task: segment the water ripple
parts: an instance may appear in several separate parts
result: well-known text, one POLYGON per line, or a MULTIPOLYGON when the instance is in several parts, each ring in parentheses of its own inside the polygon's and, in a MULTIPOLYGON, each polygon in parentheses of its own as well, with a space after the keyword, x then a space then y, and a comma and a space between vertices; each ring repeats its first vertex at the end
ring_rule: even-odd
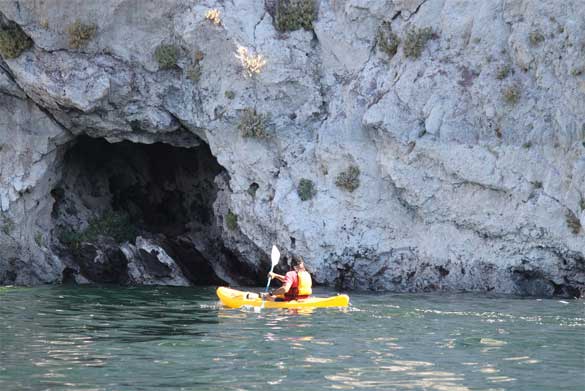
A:
POLYGON ((495 390, 582 390, 585 355, 585 307, 581 301, 531 300, 470 296, 402 295, 352 295, 352 305, 348 310, 324 309, 305 311, 237 309, 231 310, 220 307, 212 289, 176 288, 11 288, 1 287, 0 292, 2 303, 0 322, 0 389, 103 390, 158 390, 162 389, 233 390, 274 390, 292 386, 311 389, 432 390, 440 391, 495 390))

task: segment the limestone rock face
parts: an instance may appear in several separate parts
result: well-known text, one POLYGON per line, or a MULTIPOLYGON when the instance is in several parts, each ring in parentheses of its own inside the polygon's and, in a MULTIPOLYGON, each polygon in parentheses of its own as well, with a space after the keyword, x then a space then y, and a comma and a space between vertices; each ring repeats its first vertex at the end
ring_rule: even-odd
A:
POLYGON ((188 286, 189 282, 173 259, 159 246, 139 236, 136 240, 136 245, 128 244, 122 247, 122 251, 128 260, 128 276, 131 284, 150 285, 159 285, 188 286))
MULTIPOLYGON (((194 212, 184 209, 192 222, 172 240, 176 251, 188 253, 185 243, 192 243, 198 254, 210 258, 215 279, 236 283, 247 269, 246 281, 262 280, 271 244, 277 244, 285 254, 301 254, 318 282, 344 288, 409 291, 432 290, 469 290, 523 294, 580 296, 585 290, 585 11, 579 0, 543 3, 539 0, 496 1, 450 0, 319 0, 312 30, 278 31, 273 24, 275 0, 228 2, 216 0, 97 0, 45 1, 0 2, 0 23, 16 22, 35 43, 18 57, 0 60, 0 282, 25 284, 62 281, 66 268, 79 270, 62 251, 56 228, 61 223, 52 213, 58 194, 53 191, 64 179, 64 156, 80 136, 140 144, 164 143, 175 147, 195 149, 205 144, 224 171, 215 178, 213 219, 203 231, 194 212), (71 48, 68 27, 75 22, 96 26, 95 35, 77 48, 71 48), (252 109, 264 127, 266 138, 243 137, 241 118, 252 109), (154 55, 159 45, 175 45, 176 65, 162 68, 154 55), (313 181, 315 196, 303 202, 296 189, 301 179, 313 181), (354 186, 344 186, 338 175, 357 167, 354 186), (218 9, 221 20, 217 25, 205 17, 209 10, 218 9), (200 239, 205 230, 214 240, 200 239)), ((78 215, 88 220, 94 211, 117 202, 114 192, 93 198, 86 194, 78 215)), ((145 259, 135 266, 135 281, 148 283, 143 270, 145 259)), ((174 274, 172 283, 186 284, 191 278, 174 274)), ((174 258, 170 252, 157 252, 158 259, 174 258)))

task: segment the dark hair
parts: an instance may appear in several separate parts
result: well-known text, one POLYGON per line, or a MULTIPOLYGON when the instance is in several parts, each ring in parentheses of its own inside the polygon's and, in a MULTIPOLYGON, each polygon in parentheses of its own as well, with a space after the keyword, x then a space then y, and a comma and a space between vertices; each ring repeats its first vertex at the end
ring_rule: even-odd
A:
POLYGON ((294 267, 299 265, 304 262, 303 258, 299 256, 293 256, 291 260, 291 267, 294 267))

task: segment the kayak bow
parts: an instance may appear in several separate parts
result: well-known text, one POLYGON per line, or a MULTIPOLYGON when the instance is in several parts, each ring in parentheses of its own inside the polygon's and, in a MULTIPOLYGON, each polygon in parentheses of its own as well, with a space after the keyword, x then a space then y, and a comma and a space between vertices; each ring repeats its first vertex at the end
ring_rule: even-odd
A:
POLYGON ((264 308, 313 308, 336 307, 347 307, 349 303, 349 297, 344 294, 328 297, 312 297, 305 299, 298 300, 277 302, 271 301, 263 301, 261 298, 247 299, 246 295, 251 292, 246 292, 224 287, 219 287, 216 292, 222 304, 227 307, 232 308, 239 308, 243 306, 257 307, 261 307, 264 302, 264 308))

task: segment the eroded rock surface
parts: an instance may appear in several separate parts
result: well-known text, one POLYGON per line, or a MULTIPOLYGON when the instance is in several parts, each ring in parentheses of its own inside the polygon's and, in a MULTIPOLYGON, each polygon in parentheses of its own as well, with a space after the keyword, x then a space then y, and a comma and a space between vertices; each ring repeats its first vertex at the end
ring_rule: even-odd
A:
MULTIPOLYGON (((274 242, 286 252, 304 256, 317 281, 346 288, 411 291, 428 290, 470 290, 523 294, 579 296, 585 288, 585 8, 577 0, 544 3, 540 1, 370 0, 319 1, 312 30, 278 31, 273 22, 276 0, 235 2, 178 0, 46 1, 0 2, 0 22, 15 21, 35 43, 18 57, 0 60, 0 204, 0 283, 56 282, 80 268, 63 252, 57 229, 76 215, 79 230, 103 210, 114 208, 111 189, 66 218, 51 216, 56 201, 54 189, 66 179, 65 155, 85 135, 112 143, 163 144, 179 148, 208 148, 220 171, 192 172, 193 178, 213 177, 214 196, 209 205, 209 236, 195 235, 203 216, 189 209, 179 230, 150 229, 166 236, 155 243, 159 266, 173 258, 182 274, 171 278, 175 283, 197 280, 197 269, 174 258, 208 259, 199 266, 216 281, 253 282, 265 273, 268 251, 274 242), (240 119, 248 108, 265 117, 267 138, 242 137, 240 119), (80 48, 71 49, 67 29, 75 20, 96 26, 96 35, 80 48), (236 54, 241 46, 267 60, 259 73, 246 72, 236 54), (153 53, 161 44, 177 46, 176 66, 162 70, 153 53), (339 185, 338 175, 353 166, 359 169, 359 186, 352 191, 339 185), (315 196, 303 202, 296 189, 301 179, 313 182, 315 196), (221 22, 216 25, 205 17, 210 8, 220 11, 221 22)), ((138 243, 116 244, 129 250, 138 243)))

